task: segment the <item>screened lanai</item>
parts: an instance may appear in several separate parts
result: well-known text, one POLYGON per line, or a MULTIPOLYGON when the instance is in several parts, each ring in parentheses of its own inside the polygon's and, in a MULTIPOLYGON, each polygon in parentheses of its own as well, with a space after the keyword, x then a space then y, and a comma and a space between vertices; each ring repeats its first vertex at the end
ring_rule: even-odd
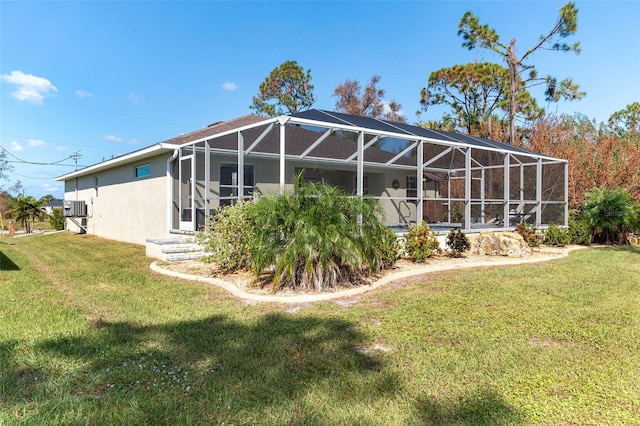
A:
POLYGON ((170 228, 188 231, 200 229, 217 208, 231 203, 285 191, 291 186, 294 176, 301 173, 305 180, 319 182, 343 188, 348 194, 375 198, 381 205, 388 226, 401 228, 425 221, 435 230, 446 230, 457 227, 467 231, 511 228, 521 221, 541 228, 551 223, 567 225, 567 162, 495 141, 454 133, 431 130, 415 126, 319 110, 309 110, 295 115, 266 119, 255 117, 249 123, 232 128, 222 128, 216 133, 179 145, 169 167, 172 178, 170 228))

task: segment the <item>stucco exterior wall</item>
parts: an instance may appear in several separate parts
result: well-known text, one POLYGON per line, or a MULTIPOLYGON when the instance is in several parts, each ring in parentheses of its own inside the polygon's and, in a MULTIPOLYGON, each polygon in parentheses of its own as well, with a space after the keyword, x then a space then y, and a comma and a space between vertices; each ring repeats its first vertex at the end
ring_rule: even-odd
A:
MULTIPOLYGON (((167 222, 167 206, 168 202, 166 168, 166 161, 169 156, 165 154, 116 167, 89 175, 65 181, 65 200, 84 200, 87 205, 86 229, 88 233, 111 239, 143 245, 146 239, 164 237, 168 235, 167 222), (135 167, 150 163, 151 176, 135 178, 135 167)), ((67 219, 68 229, 79 232, 79 228, 67 219)))

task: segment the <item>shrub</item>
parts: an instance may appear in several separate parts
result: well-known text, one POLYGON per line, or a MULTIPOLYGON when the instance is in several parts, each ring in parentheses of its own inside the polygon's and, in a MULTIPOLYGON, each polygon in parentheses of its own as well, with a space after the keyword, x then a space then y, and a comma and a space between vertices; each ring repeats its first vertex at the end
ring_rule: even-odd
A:
POLYGON ((613 244, 629 244, 628 236, 633 230, 635 219, 635 204, 632 196, 624 188, 608 189, 603 189, 595 188, 586 194, 586 199, 582 206, 582 219, 587 223, 590 228, 591 234, 591 241, 596 243, 613 244))
POLYGON ((456 228, 451 230, 448 234, 446 238, 446 242, 447 246, 451 249, 451 256, 456 258, 461 256, 463 252, 469 250, 471 246, 470 242, 466 235, 459 229, 456 228))
POLYGON ((251 224, 246 221, 245 204, 232 204, 224 207, 218 210, 215 215, 211 217, 206 230, 197 234, 196 240, 209 255, 202 259, 207 262, 215 262, 221 270, 229 272, 248 265, 248 250, 247 245, 251 230, 251 224))
POLYGON ((567 230, 553 223, 550 223, 548 228, 545 233, 544 244, 561 247, 563 247, 570 243, 571 243, 571 238, 567 230))
POLYGON ((390 268, 400 256, 401 250, 401 246, 398 240, 396 233, 385 226, 385 230, 381 233, 376 232, 375 234, 371 236, 374 242, 374 246, 377 247, 380 252, 381 263, 382 269, 390 268))
POLYGON ((420 225, 410 227, 408 232, 405 237, 405 250, 408 256, 415 262, 423 262, 428 258, 440 252, 440 246, 435 234, 426 223, 422 222, 420 225))
POLYGON ((568 222, 568 230, 569 240, 571 244, 588 245, 590 242, 590 229, 587 223, 583 220, 570 218, 568 222))
POLYGON ((516 227, 516 232, 520 234, 529 247, 537 247, 540 245, 540 241, 536 235, 536 230, 534 226, 524 223, 519 223, 516 227))
POLYGON ((274 265, 273 291, 280 287, 303 288, 318 290, 333 287, 341 283, 357 283, 362 277, 379 271, 392 263, 397 254, 391 235, 382 221, 382 209, 376 200, 368 198, 350 197, 341 189, 317 183, 305 183, 299 174, 294 180, 293 191, 275 196, 265 196, 247 205, 246 211, 252 232, 246 246, 249 252, 249 267, 258 277, 264 268, 274 265))
POLYGON ((63 230, 65 225, 65 219, 63 216, 62 208, 60 207, 54 207, 52 211, 52 213, 49 217, 49 222, 53 229, 56 230, 63 230))

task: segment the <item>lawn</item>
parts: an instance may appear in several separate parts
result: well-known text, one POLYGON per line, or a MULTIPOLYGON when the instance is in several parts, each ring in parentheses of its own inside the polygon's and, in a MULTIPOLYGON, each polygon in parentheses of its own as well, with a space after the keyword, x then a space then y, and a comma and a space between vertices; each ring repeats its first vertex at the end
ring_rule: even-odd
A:
POLYGON ((413 425, 424 424, 640 424, 640 248, 592 248, 573 252, 567 258, 536 264, 443 272, 396 283, 353 299, 296 306, 245 303, 210 285, 174 279, 151 272, 143 247, 68 233, 2 240, 0 244, 0 425, 26 424, 41 425, 80 424, 100 425, 173 424, 413 425))

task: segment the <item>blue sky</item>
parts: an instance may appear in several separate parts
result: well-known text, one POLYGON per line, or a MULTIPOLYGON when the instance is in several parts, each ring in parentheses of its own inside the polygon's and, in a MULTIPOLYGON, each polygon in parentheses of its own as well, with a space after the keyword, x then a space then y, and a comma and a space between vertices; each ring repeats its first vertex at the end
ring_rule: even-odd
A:
MULTIPOLYGON (((0 0, 0 145, 10 153, 14 171, 4 186, 21 179, 27 195, 63 197, 63 185, 52 178, 74 170, 73 152, 79 151, 78 166, 85 166, 162 141, 216 122, 250 113, 249 104, 267 75, 285 60, 294 60, 311 72, 318 109, 334 110, 333 89, 347 78, 366 84, 375 73, 382 77, 379 87, 387 91, 386 99, 400 102, 410 124, 416 121, 420 92, 431 72, 444 67, 476 61, 500 62, 498 56, 481 50, 467 51, 456 33, 461 16, 469 9, 498 32, 505 43, 514 38, 522 51, 534 44, 552 25, 563 2, 549 1, 318 1, 258 2, 178 1, 42 2, 0 0), (19 163, 59 163, 53 165, 19 163)), ((583 100, 546 106, 549 112, 582 113, 598 122, 606 121, 610 114, 640 100, 640 1, 575 1, 579 11, 579 31, 571 40, 581 42, 581 55, 539 52, 532 59, 540 74, 573 78, 588 95, 583 100)), ((422 114, 422 119, 441 117, 441 110, 422 114)))

